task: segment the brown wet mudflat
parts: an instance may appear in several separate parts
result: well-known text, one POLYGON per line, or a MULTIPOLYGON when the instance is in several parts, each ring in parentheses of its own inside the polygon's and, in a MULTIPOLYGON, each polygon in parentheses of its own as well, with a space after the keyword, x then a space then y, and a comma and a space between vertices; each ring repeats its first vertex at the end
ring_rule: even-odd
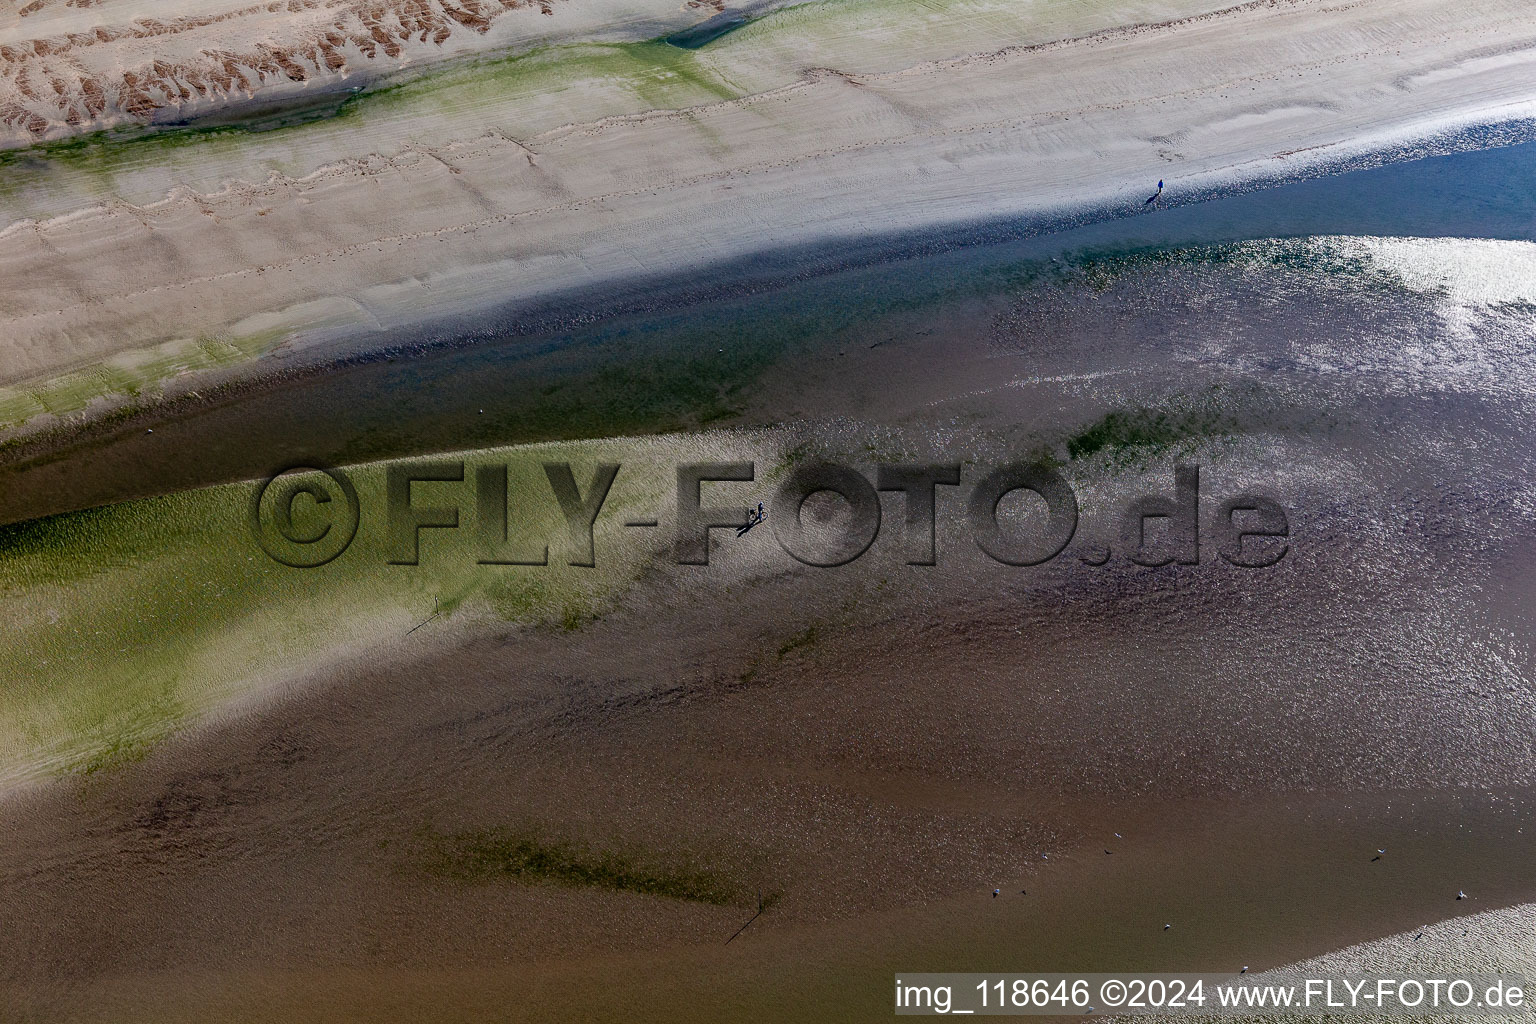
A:
MULTIPOLYGON (((1339 688, 1295 709, 1266 691, 1286 670, 1176 674, 1231 627, 1253 638, 1244 653, 1262 665, 1284 653, 1253 615, 1207 609, 1175 637, 1153 628, 1086 656, 1072 627, 1046 625, 1019 589, 956 604, 953 615, 907 599, 891 610, 845 610, 844 592, 808 597, 804 578, 758 586, 750 600, 788 609, 760 632, 708 599, 624 609, 582 631, 485 638, 399 665, 363 667, 211 728, 111 777, 49 788, 10 803, 0 879, 9 922, 0 945, 8 1004, 18 1020, 719 1020, 883 1020, 892 973, 903 970, 1224 970, 1265 967, 1446 917, 1530 899, 1531 786, 1460 788, 1455 758, 1419 760, 1427 786, 1392 768, 1435 742, 1439 723, 1433 707, 1384 725, 1392 695, 1339 688), (440 836, 486 836, 496 829, 643 866, 651 877, 708 876, 722 900, 442 869, 440 836), (725 943, 755 910, 760 891, 772 904, 737 940, 725 943)), ((1491 750, 1481 768, 1516 781, 1529 771, 1491 750)), ((1166 628, 1156 599, 1145 614, 1166 628)))

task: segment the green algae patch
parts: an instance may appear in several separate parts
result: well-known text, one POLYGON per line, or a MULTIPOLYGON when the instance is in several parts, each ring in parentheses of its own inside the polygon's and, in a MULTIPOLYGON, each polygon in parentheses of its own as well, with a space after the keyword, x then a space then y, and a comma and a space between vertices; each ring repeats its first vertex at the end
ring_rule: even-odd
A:
POLYGON ((0 388, 0 431, 16 429, 41 416, 65 417, 83 411, 97 401, 136 400, 162 389, 166 382, 180 375, 227 368, 255 359, 275 346, 285 334, 277 330, 241 336, 208 336, 171 340, 143 349, 121 353, 85 367, 37 381, 0 388))
MULTIPOLYGON (((418 482, 412 486, 412 506, 457 509, 459 529, 421 529, 413 564, 399 564, 401 538, 386 509, 386 462, 343 469, 358 494, 359 519, 352 544, 323 566, 298 569, 270 558, 250 528, 257 483, 222 485, 29 521, 0 528, 0 594, 9 612, 0 625, 0 645, 9 653, 0 668, 0 778, 47 774, 97 774, 130 763, 222 702, 297 680, 351 658, 402 655, 479 623, 511 622, 534 628, 579 629, 600 616, 664 549, 667 537, 636 538, 621 525, 630 515, 654 514, 669 491, 682 444, 658 440, 562 443, 434 456, 463 466, 463 481, 418 482), (568 462, 584 494, 598 462, 618 462, 622 467, 594 527, 595 567, 582 566, 546 476, 544 462, 568 462), (478 503, 479 469, 505 465, 508 517, 500 523, 478 503), (547 565, 506 565, 508 552, 540 554, 547 548, 547 565)), ((333 509, 301 498, 291 506, 297 532, 311 531, 333 509)), ((710 444, 687 439, 689 457, 709 456, 710 444)))
POLYGON ((657 856, 607 850, 595 850, 564 841, 547 839, 536 833, 503 828, 430 835, 426 868, 431 874, 453 881, 479 883, 502 881, 555 884, 572 887, 606 889, 725 906, 742 901, 742 893, 721 875, 689 866, 667 865, 657 856))
POLYGON ((1074 461, 1085 460, 1102 454, 1112 463, 1123 463, 1132 458, 1151 459, 1171 454, 1188 454, 1202 441, 1229 435, 1237 429, 1236 420, 1216 409, 1187 409, 1165 410, 1138 408, 1112 411, 1066 440, 1065 444, 1069 458, 1074 461))
POLYGON ((818 641, 819 637, 818 625, 813 623, 804 630, 784 642, 777 650, 777 659, 781 661, 796 650, 813 647, 818 641))

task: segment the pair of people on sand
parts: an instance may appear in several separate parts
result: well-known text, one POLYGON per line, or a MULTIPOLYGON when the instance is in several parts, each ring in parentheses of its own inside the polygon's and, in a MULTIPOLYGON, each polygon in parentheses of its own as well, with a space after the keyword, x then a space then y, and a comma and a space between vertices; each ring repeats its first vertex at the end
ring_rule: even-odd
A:
POLYGON ((737 537, 742 536, 765 519, 765 514, 764 505, 760 502, 755 509, 749 509, 747 515, 747 523, 737 528, 737 537))

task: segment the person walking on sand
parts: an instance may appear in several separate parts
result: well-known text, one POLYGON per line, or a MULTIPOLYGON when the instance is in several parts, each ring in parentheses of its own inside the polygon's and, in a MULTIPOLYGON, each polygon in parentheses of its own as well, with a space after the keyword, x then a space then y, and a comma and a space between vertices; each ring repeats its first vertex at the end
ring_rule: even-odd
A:
POLYGON ((1144 202, 1144 206, 1154 205, 1159 200, 1164 188, 1164 182, 1159 179, 1156 192, 1144 202))

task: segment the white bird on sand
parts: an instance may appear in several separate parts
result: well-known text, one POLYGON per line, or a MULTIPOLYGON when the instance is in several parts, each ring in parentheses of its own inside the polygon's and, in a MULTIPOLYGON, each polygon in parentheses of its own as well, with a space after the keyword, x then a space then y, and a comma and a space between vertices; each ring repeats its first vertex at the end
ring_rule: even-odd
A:
POLYGON ((1467 899, 1468 898, 1464 891, 1459 890, 1456 898, 1458 901, 1467 899))
POLYGON ((1245 965, 1241 969, 1240 974, 1246 974, 1249 969, 1249 966, 1245 965))

